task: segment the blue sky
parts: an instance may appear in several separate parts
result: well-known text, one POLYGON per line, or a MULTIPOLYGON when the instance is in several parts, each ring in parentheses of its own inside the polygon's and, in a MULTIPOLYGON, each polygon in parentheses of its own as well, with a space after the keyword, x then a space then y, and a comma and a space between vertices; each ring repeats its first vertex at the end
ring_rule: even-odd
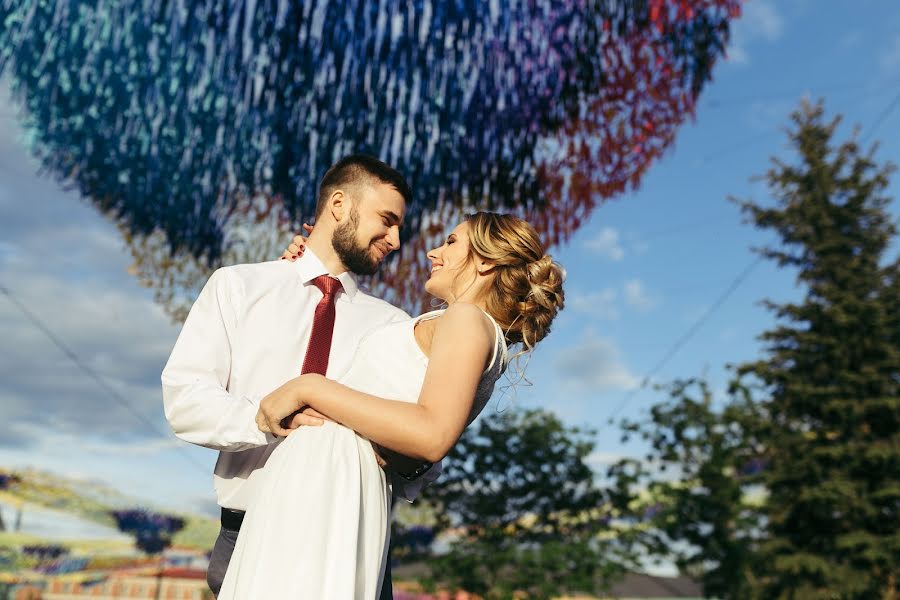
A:
MULTIPOLYGON (((637 417, 661 397, 656 392, 635 389, 755 259, 749 247, 771 242, 772 236, 742 224, 738 208, 726 200, 729 195, 766 201, 766 186, 750 179, 765 172, 772 153, 790 159, 782 129, 802 96, 825 99, 827 112, 845 115, 841 138, 857 123, 870 141, 881 140, 878 159, 900 162, 900 107, 885 112, 900 95, 900 5, 887 1, 834 2, 749 0, 735 28, 728 61, 719 63, 699 103, 695 120, 682 127, 673 148, 648 172, 639 191, 607 202, 555 256, 568 268, 567 307, 526 368, 532 386, 520 385, 491 402, 487 412, 515 404, 552 408, 569 424, 598 427, 597 450, 592 460, 598 468, 620 456, 642 454, 640 444, 621 445, 617 430, 605 425, 608 416, 637 417)), ((76 477, 100 480, 144 501, 165 507, 210 513, 215 509, 210 477, 215 453, 175 442, 162 418, 159 375, 179 330, 127 272, 131 259, 116 228, 82 199, 41 174, 29 153, 4 85, 0 97, 0 282, 126 401, 128 409, 86 375, 8 298, 0 295, 0 466, 41 468, 76 477)), ((706 374, 716 390, 725 389, 725 365, 758 357, 757 335, 772 325, 772 318, 758 303, 763 297, 780 300, 798 297, 792 274, 762 262, 654 375, 655 382, 706 374)), ((900 189, 897 176, 889 192, 896 198, 900 189)))

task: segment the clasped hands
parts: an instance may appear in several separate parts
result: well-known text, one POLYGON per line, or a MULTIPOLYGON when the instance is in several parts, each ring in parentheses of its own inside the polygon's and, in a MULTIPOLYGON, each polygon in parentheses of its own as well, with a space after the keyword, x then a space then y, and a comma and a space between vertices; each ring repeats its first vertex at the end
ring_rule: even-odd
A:
MULTIPOLYGON (((262 399, 255 419, 258 428, 263 432, 285 437, 302 426, 322 426, 326 420, 331 421, 327 416, 320 413, 303 401, 305 386, 311 385, 319 375, 305 375, 287 381, 262 399)), ((373 444, 376 460, 382 468, 386 467, 386 462, 374 443, 373 444)))
POLYGON ((262 432, 284 437, 301 426, 321 426, 328 418, 314 409, 303 401, 303 389, 311 376, 304 376, 289 380, 266 396, 261 400, 255 421, 258 427, 262 432))

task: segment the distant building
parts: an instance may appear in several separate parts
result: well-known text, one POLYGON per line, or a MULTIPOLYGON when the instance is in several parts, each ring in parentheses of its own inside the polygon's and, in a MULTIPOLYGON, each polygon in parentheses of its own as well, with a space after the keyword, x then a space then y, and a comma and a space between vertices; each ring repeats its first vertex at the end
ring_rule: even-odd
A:
POLYGON ((651 600, 667 600, 671 599, 692 600, 700 600, 704 597, 702 587, 698 582, 685 576, 665 577, 639 573, 628 573, 623 580, 612 587, 611 596, 619 600, 630 600, 634 599, 651 600))
MULTIPOLYGON (((640 573, 628 573, 613 586, 608 595, 599 596, 574 593, 559 597, 554 600, 703 600, 702 586, 696 581, 684 576, 666 577, 640 573)), ((434 595, 426 593, 418 582, 429 573, 425 562, 417 562, 393 567, 394 595, 399 600, 479 600, 481 597, 461 592, 455 596, 446 593, 434 595)))
POLYGON ((165 600, 211 600, 212 596, 206 583, 206 571, 194 568, 167 568, 163 570, 129 570, 91 573, 86 572, 49 578, 40 600, 80 600, 86 598, 97 600, 124 600, 128 599, 165 600))

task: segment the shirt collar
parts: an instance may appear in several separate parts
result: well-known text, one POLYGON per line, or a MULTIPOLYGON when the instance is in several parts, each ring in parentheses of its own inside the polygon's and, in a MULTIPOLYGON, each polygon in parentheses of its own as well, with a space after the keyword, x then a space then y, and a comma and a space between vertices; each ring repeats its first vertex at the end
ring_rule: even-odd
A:
MULTIPOLYGON (((307 284, 320 275, 328 275, 329 271, 318 257, 314 253, 311 249, 307 247, 303 255, 297 259, 294 263, 296 269, 301 278, 303 284, 307 284)), ((352 273, 345 271, 335 277, 342 283, 343 290, 351 301, 352 301, 359 288, 356 278, 352 273)))

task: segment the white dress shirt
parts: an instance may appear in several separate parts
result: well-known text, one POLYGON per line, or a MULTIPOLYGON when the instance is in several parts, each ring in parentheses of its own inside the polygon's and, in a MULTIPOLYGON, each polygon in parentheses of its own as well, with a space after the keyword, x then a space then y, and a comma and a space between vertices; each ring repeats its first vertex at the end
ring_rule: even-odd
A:
MULTIPOLYGON (((219 505, 234 510, 246 510, 251 493, 254 473, 264 465, 278 439, 259 430, 254 419, 261 399, 288 380, 299 375, 312 329, 314 310, 323 295, 311 280, 329 272, 309 248, 296 262, 282 260, 220 268, 213 273, 192 308, 162 374, 165 414, 177 437, 183 440, 220 451, 213 477, 219 505)), ((383 324, 410 318, 405 312, 360 290, 354 277, 349 272, 338 275, 344 290, 336 295, 334 332, 326 376, 336 380, 349 366, 359 342, 369 331, 383 324)), ((395 477, 395 493, 411 501, 425 482, 437 478, 435 471, 410 482, 395 477)))

